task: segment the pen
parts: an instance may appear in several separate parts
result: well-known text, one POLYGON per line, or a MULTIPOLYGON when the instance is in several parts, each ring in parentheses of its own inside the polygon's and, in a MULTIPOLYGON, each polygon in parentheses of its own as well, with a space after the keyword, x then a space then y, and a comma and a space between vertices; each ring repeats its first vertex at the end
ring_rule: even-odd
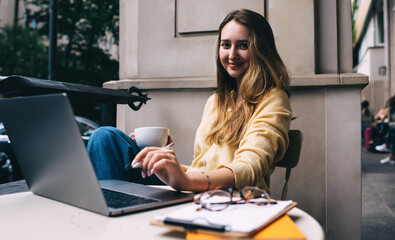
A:
MULTIPOLYGON (((124 166, 125 170, 129 170, 130 168, 138 168, 142 166, 142 162, 139 162, 132 167, 131 164, 132 163, 128 163, 126 166, 125 164, 125 168, 124 166)), ((175 145, 174 142, 173 142, 169 143, 169 144, 165 146, 165 148, 170 149, 175 145)))
POLYGON ((167 145, 164 147, 170 149, 175 145, 174 142, 172 142, 167 145))
POLYGON ((164 225, 165 224, 184 227, 184 229, 189 230, 203 229, 208 230, 216 231, 220 232, 229 231, 230 229, 231 228, 227 225, 214 224, 212 223, 206 224, 196 223, 193 221, 176 219, 167 217, 163 220, 164 225))

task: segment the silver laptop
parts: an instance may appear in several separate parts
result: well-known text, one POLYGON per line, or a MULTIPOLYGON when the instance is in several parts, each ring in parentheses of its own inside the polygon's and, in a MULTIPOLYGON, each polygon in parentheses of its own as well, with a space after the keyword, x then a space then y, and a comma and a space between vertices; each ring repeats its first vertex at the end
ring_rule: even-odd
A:
POLYGON ((98 181, 79 130, 67 95, 64 93, 60 94, 42 95, 37 96, 0 99, 0 119, 4 124, 7 133, 9 137, 15 154, 30 191, 38 195, 105 215, 112 216, 155 208, 167 205, 190 201, 193 199, 193 194, 184 193, 151 187, 144 185, 117 180, 108 180, 98 181), (108 195, 113 195, 116 201, 115 203, 106 201, 108 195))

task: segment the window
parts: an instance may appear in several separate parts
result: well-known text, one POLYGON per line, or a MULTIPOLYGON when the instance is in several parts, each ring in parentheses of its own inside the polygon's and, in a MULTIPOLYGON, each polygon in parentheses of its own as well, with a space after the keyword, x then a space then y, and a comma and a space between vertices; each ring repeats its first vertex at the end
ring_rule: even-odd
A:
POLYGON ((375 36, 377 41, 376 44, 380 44, 378 45, 384 44, 384 18, 383 5, 383 1, 381 0, 382 1, 378 1, 375 7, 375 14, 376 22, 375 26, 376 32, 376 36, 375 36))

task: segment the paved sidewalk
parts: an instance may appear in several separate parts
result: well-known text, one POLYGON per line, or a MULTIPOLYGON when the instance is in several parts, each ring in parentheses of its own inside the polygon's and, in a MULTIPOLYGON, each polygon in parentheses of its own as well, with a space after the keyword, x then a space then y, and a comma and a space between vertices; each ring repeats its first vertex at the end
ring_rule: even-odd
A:
POLYGON ((362 148, 362 240, 368 240, 372 239, 377 240, 391 240, 395 239, 395 167, 388 164, 383 165, 379 164, 379 160, 388 156, 388 154, 368 152, 363 146, 362 148))

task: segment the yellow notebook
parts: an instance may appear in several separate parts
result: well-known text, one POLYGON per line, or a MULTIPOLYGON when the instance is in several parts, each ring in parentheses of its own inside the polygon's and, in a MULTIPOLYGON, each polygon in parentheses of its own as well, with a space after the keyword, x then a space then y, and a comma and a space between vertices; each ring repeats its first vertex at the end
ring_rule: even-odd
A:
MULTIPOLYGON (((250 237, 249 239, 301 239, 305 240, 306 238, 296 225, 288 215, 285 215, 280 218, 272 223, 256 234, 250 237)), ((208 239, 226 239, 226 237, 199 233, 191 232, 187 232, 186 239, 201 239, 199 240, 208 239)))

